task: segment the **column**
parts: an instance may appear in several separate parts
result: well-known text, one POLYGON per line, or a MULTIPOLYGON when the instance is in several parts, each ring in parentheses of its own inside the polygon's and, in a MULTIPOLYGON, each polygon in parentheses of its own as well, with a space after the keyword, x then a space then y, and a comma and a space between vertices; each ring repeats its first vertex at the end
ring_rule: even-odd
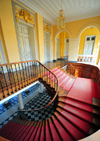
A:
POLYGON ((21 93, 16 96, 18 96, 19 106, 20 109, 23 109, 24 107, 23 101, 21 93))
POLYGON ((69 59, 67 60, 72 61, 77 61, 78 57, 79 44, 80 38, 69 38, 69 59))
POLYGON ((40 93, 43 93, 43 85, 44 84, 40 83, 40 93))
POLYGON ((97 50, 96 56, 95 60, 96 58, 95 63, 100 65, 100 36, 99 39, 97 50))
POLYGON ((43 17, 37 13, 36 14, 36 25, 37 37, 37 41, 38 51, 39 57, 38 55, 39 58, 40 63, 41 62, 45 62, 44 51, 44 36, 43 23, 43 17))

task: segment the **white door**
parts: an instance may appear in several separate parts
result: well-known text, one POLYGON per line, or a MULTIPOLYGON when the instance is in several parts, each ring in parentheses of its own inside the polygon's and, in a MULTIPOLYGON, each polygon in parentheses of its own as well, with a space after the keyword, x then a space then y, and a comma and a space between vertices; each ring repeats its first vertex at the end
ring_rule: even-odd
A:
POLYGON ((84 49, 84 55, 92 55, 92 53, 94 45, 94 41, 86 41, 84 49))
POLYGON ((65 50, 64 55, 68 55, 69 47, 69 39, 65 39, 65 50))
POLYGON ((56 57, 58 60, 59 56, 59 38, 57 38, 56 41, 56 57))
POLYGON ((85 46, 84 47, 84 51, 83 55, 92 55, 93 53, 94 46, 95 40, 95 36, 89 36, 91 37, 86 37, 85 46))
POLYGON ((32 55, 29 42, 29 34, 28 27, 27 26, 19 25, 20 37, 21 44, 21 48, 23 59, 23 61, 32 60, 32 55))

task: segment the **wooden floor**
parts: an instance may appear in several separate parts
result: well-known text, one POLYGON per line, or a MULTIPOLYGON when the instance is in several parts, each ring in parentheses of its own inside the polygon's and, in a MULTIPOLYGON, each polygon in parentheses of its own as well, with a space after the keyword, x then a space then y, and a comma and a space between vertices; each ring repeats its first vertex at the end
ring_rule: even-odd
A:
POLYGON ((47 68, 52 69, 56 67, 61 67, 65 65, 67 63, 62 60, 58 60, 54 62, 53 61, 51 62, 47 62, 44 64, 47 68))

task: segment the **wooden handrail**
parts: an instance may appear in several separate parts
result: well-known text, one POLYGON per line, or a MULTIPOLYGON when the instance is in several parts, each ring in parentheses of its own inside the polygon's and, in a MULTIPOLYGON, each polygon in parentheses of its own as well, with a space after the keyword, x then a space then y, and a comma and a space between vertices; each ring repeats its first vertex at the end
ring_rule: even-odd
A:
MULTIPOLYGON (((18 110, 21 111, 36 111, 41 110, 47 108, 50 104, 56 100, 59 90, 59 84, 57 76, 49 69, 37 60, 31 60, 27 61, 17 62, 12 63, 2 64, 0 64, 0 67, 3 67, 8 66, 21 64, 29 62, 36 62, 40 64, 38 65, 41 65, 44 69, 48 70, 46 71, 50 73, 49 74, 51 73, 55 78, 57 83, 56 89, 56 93, 51 101, 44 107, 39 109, 25 110, 26 109, 22 110, 18 110)), ((38 76, 37 81, 39 78, 38 76)), ((41 71, 41 70, 40 69, 40 71, 41 71)), ((48 76, 47 75, 47 77, 48 77, 48 76)), ((0 80, 0 82, 1 82, 1 81, 0 80)), ((3 90, 3 89, 2 88, 2 90, 3 90)))
POLYGON ((72 75, 76 74, 75 73, 75 67, 64 59, 64 57, 68 57, 70 55, 65 55, 67 56, 61 56, 62 61, 63 60, 74 69, 74 71, 72 75))

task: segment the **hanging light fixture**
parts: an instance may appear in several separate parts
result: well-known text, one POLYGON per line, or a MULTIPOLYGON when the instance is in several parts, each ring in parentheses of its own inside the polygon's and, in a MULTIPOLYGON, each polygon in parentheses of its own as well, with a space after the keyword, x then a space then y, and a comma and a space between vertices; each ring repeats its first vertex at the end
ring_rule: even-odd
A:
POLYGON ((65 17, 63 17, 62 2, 62 0, 61 1, 61 10, 59 12, 59 17, 57 19, 57 26, 58 30, 65 28, 65 17))

